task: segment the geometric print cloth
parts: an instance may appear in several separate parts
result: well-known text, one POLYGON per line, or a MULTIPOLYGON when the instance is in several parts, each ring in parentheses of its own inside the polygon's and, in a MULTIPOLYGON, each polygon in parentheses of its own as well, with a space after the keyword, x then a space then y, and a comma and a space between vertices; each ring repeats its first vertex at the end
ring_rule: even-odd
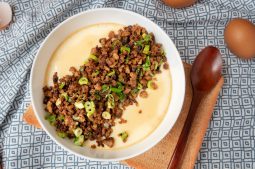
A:
POLYGON ((205 136, 195 167, 197 169, 255 169, 255 124, 255 59, 249 60, 241 60, 231 53, 226 47, 224 41, 224 28, 231 19, 239 17, 248 19, 255 24, 255 2, 251 0, 201 0, 193 6, 181 10, 167 7, 159 0, 36 0, 11 0, 7 2, 12 6, 14 15, 12 24, 6 29, 0 32, 0 151, 4 168, 48 168, 119 169, 130 168, 117 162, 97 162, 78 157, 65 151, 60 147, 42 130, 26 124, 22 120, 23 113, 30 102, 29 82, 30 72, 33 60, 40 45, 53 28, 66 19, 80 12, 95 8, 110 7, 123 8, 143 15, 156 23, 167 32, 170 38, 174 41, 183 61, 192 63, 199 51, 208 45, 213 45, 219 48, 223 58, 224 86, 218 98, 210 124, 205 136))

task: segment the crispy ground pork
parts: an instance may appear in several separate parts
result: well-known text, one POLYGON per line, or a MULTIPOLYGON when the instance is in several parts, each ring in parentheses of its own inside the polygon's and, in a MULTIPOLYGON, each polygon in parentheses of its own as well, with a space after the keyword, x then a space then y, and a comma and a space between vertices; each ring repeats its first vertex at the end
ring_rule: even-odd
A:
MULTIPOLYGON (((121 118, 126 107, 137 103, 136 99, 138 95, 143 98, 148 98, 147 88, 158 89, 154 76, 161 72, 160 68, 163 63, 165 69, 168 69, 167 61, 163 50, 161 44, 156 43, 153 34, 146 31, 146 29, 138 25, 124 27, 117 32, 117 34, 112 31, 109 34, 108 38, 104 38, 100 39, 100 45, 92 49, 88 61, 81 66, 78 70, 74 67, 70 68, 72 75, 67 75, 61 78, 58 77, 57 72, 53 75, 53 86, 46 86, 43 88, 45 109, 48 112, 46 118, 50 123, 56 127, 58 135, 63 138, 67 137, 73 139, 75 144, 81 146, 87 140, 96 141, 97 146, 103 146, 113 147, 115 139, 122 139, 125 143, 129 134, 125 131, 119 134, 119 138, 114 138, 110 135, 113 131, 112 127, 117 123, 116 119, 120 119, 121 123, 126 122, 121 118)), ((91 147, 96 149, 96 144, 91 147)))

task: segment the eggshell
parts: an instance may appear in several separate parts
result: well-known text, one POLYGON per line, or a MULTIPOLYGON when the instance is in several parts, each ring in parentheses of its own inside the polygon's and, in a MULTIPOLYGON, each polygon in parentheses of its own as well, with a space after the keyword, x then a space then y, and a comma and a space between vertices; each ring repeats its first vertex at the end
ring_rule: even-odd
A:
POLYGON ((165 4, 171 6, 169 7, 178 8, 182 8, 190 6, 194 4, 197 0, 163 0, 163 1, 165 4))
POLYGON ((224 38, 227 45, 231 52, 241 58, 248 59, 254 57, 255 57, 255 25, 249 21, 245 19, 241 19, 237 18, 239 19, 234 19, 229 22, 226 27, 224 33, 224 38))
POLYGON ((7 27, 11 21, 12 19, 12 12, 11 8, 9 4, 5 2, 0 2, 0 30, 1 30, 7 27))

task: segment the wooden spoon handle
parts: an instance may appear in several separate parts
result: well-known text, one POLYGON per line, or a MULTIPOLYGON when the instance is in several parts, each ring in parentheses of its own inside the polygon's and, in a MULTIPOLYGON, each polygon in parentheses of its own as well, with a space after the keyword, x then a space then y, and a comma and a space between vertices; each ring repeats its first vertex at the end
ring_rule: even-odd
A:
POLYGON ((178 164, 181 162, 183 154, 184 151, 186 146, 188 137, 191 127, 194 117, 197 111, 197 109, 204 95, 203 93, 194 93, 194 94, 189 112, 186 119, 185 123, 180 136, 178 140, 177 144, 172 155, 170 162, 168 166, 168 169, 176 169, 178 168, 178 164))

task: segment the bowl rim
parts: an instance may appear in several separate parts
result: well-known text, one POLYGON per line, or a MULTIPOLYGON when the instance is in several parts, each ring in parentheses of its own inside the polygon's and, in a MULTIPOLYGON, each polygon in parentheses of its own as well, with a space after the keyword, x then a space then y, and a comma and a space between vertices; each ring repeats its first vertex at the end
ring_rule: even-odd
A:
MULTIPOLYGON (((119 8, 97 8, 93 9, 89 9, 85 11, 81 12, 70 17, 65 20, 58 25, 49 33, 41 44, 37 52, 32 65, 31 71, 29 88, 31 93, 31 100, 33 109, 35 113, 36 117, 43 129, 51 139, 66 151, 76 155, 76 156, 84 158, 91 160, 102 161, 116 161, 125 160, 139 155, 145 152, 154 146, 158 143, 169 133, 173 126, 176 122, 181 112, 182 107, 184 102, 185 90, 186 82, 184 68, 180 55, 175 45, 172 40, 161 27, 146 17, 135 12, 119 8), (73 19, 82 15, 86 14, 87 13, 96 12, 99 11, 116 11, 138 16, 142 18, 151 24, 156 26, 158 29, 162 30, 162 33, 166 35, 172 43, 176 49, 177 53, 178 53, 177 60, 181 65, 180 74, 182 74, 182 79, 183 83, 179 86, 181 89, 182 93, 179 94, 180 105, 177 106, 178 113, 175 119, 173 119, 173 125, 168 127, 167 132, 165 132, 154 142, 144 148, 142 149, 144 150, 137 151, 131 155, 128 155, 124 157, 119 157, 107 159, 101 158, 97 158, 89 157, 74 151, 70 148, 61 143, 56 139, 55 140, 56 134, 55 136, 50 133, 47 129, 47 128, 42 121, 37 112, 38 112, 35 105, 32 90, 32 85, 33 79, 35 72, 35 63, 36 63, 39 56, 39 54, 44 45, 52 35, 55 32, 66 23, 73 19)), ((164 119, 160 122, 160 123, 158 127, 163 123, 164 119)))

